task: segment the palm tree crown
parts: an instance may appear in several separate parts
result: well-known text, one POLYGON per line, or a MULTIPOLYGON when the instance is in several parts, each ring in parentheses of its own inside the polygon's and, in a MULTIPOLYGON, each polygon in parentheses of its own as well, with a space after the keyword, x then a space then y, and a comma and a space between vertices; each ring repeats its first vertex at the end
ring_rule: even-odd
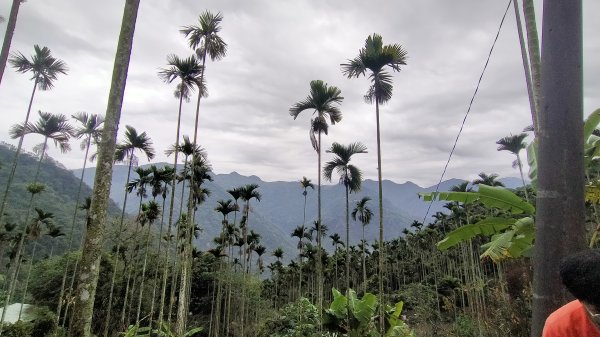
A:
POLYGON ((363 153, 367 153, 367 149, 365 145, 359 142, 353 143, 346 146, 338 143, 334 142, 331 147, 327 152, 332 153, 337 156, 333 160, 326 163, 323 172, 324 177, 330 182, 332 178, 332 174, 334 170, 338 172, 340 176, 340 183, 348 187, 349 192, 355 192, 361 190, 362 174, 358 168, 350 163, 351 157, 356 154, 363 153))
POLYGON ((193 55, 186 58, 181 58, 176 55, 172 54, 167 56, 167 67, 160 70, 158 74, 163 81, 167 83, 172 83, 175 79, 179 79, 180 81, 175 92, 175 97, 180 99, 180 94, 184 99, 189 100, 190 94, 194 91, 196 87, 200 88, 200 91, 204 97, 207 95, 206 85, 201 77, 203 71, 203 67, 199 62, 196 56, 193 55))
POLYGON ((29 59, 20 52, 13 54, 9 60, 9 63, 15 68, 17 72, 23 73, 32 72, 34 76, 31 78, 37 82, 39 89, 44 90, 49 90, 53 88, 53 83, 57 78, 57 74, 67 74, 68 69, 65 63, 61 60, 53 57, 49 48, 45 47, 40 48, 38 45, 34 45, 34 55, 29 59))
POLYGON ((52 139, 57 147, 63 152, 70 151, 70 146, 68 142, 73 132, 73 127, 69 124, 66 116, 61 114, 55 114, 39 111, 40 119, 35 124, 27 123, 26 125, 20 124, 15 125, 11 128, 10 133, 11 138, 18 138, 23 135, 33 133, 42 135, 47 139, 52 139))
POLYGON ((342 120, 342 114, 338 106, 344 98, 341 95, 341 91, 335 86, 329 86, 324 82, 320 80, 314 80, 310 82, 310 95, 302 101, 295 103, 289 110, 290 115, 296 119, 301 112, 305 110, 313 110, 313 114, 316 115, 311 121, 311 127, 310 131, 311 141, 314 149, 318 151, 319 145, 313 135, 323 132, 322 133, 328 134, 328 124, 327 119, 328 117, 332 125, 342 120))
POLYGON ((353 221, 359 221, 365 226, 370 223, 373 216, 372 210, 368 207, 367 203, 372 199, 366 196, 357 202, 353 211, 351 214, 353 221))
POLYGON ((85 137, 81 144, 81 149, 84 151, 92 140, 95 144, 99 143, 102 130, 102 125, 104 122, 104 117, 94 114, 89 114, 86 112, 79 112, 71 116, 72 118, 79 122, 81 125, 73 129, 73 137, 79 139, 85 137))
POLYGON ((133 153, 137 150, 141 151, 146 156, 149 161, 154 158, 155 154, 151 139, 147 136, 146 132, 138 133, 136 129, 128 125, 126 127, 125 138, 122 143, 118 144, 116 148, 115 155, 115 160, 121 162, 133 157, 133 153))
POLYGON ((208 55, 211 59, 213 61, 219 60, 226 56, 227 50, 227 45, 218 34, 221 29, 220 25, 223 19, 222 13, 213 14, 209 11, 205 11, 199 15, 198 26, 185 26, 179 31, 187 37, 189 46, 193 49, 197 49, 197 54, 203 58, 208 55))
POLYGON ((371 80, 372 84, 364 97, 366 101, 372 103, 376 100, 379 104, 385 103, 391 99, 393 87, 391 74, 384 70, 386 66, 397 72, 401 71, 400 65, 406 65, 407 53, 400 44, 383 45, 382 35, 374 34, 372 36, 368 36, 365 42, 365 46, 359 50, 359 54, 356 58, 349 60, 347 64, 342 64, 342 73, 349 78, 357 78, 366 74, 367 70, 371 72, 369 76, 371 80))
POLYGON ((483 172, 482 172, 478 174, 478 178, 473 181, 473 185, 484 184, 482 185, 494 186, 498 186, 503 187, 504 185, 502 182, 497 180, 499 176, 497 176, 499 175, 494 173, 490 174, 489 175, 483 172))
POLYGON ((495 143, 499 145, 497 149, 499 151, 508 151, 516 155, 522 150, 526 148, 526 144, 525 144, 524 140, 528 135, 524 133, 520 133, 522 134, 508 136, 502 138, 495 143))

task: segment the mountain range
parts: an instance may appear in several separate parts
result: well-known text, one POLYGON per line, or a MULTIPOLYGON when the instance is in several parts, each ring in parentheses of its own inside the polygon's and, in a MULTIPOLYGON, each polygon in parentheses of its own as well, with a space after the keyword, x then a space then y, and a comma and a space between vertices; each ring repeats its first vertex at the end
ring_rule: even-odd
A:
MULTIPOLYGON (((288 253, 294 254, 297 240, 290 236, 295 227, 302 224, 304 199, 299 181, 265 181, 257 176, 244 176, 234 172, 227 174, 212 174, 213 180, 204 185, 211 193, 205 202, 198 207, 197 220, 202 229, 202 233, 196 243, 202 250, 213 246, 212 239, 220 234, 222 216, 214 210, 218 200, 232 199, 227 190, 247 184, 258 184, 261 197, 260 202, 251 201, 251 210, 249 218, 249 227, 261 235, 261 242, 271 251, 277 247, 281 247, 288 253)), ((418 193, 435 191, 437 186, 421 187, 411 182, 400 184, 387 180, 383 181, 385 239, 400 236, 403 229, 409 227, 414 220, 423 221, 429 204, 418 198, 418 193)), ((345 191, 343 185, 322 185, 322 211, 323 223, 327 226, 329 235, 338 232, 343 238, 345 231, 345 191)), ((128 167, 124 165, 114 165, 111 193, 111 197, 118 205, 122 205, 125 195, 125 185, 128 167)), ((378 186, 376 181, 366 179, 363 183, 361 191, 350 195, 350 212, 356 202, 364 196, 371 197, 370 207, 377 215, 378 186)), ((316 190, 308 189, 306 226, 310 227, 317 216, 317 199, 316 190)), ((378 220, 376 216, 365 229, 365 240, 372 241, 378 238, 378 220)), ((128 197, 126 211, 132 215, 137 213, 139 202, 139 196, 132 194, 128 197)), ((361 233, 361 225, 351 220, 351 243, 359 242, 361 233)), ((446 191, 465 180, 450 179, 442 182, 439 187, 439 191, 446 191)), ((83 179, 91 187, 95 174, 95 168, 87 168, 83 179)), ((509 188, 520 186, 520 180, 516 178, 505 178, 500 180, 509 188)), ((438 211, 443 211, 443 202, 434 202, 429 211, 428 219, 438 211)), ((175 205, 179 205, 181 197, 178 191, 175 205)), ((327 248, 331 250, 329 238, 324 241, 327 248)), ((81 174, 81 169, 72 171, 77 177, 81 174)), ((168 164, 159 163, 154 165, 161 167, 168 164)), ((137 175, 132 172, 132 180, 137 175)), ((169 205, 168 197, 165 205, 169 205)))

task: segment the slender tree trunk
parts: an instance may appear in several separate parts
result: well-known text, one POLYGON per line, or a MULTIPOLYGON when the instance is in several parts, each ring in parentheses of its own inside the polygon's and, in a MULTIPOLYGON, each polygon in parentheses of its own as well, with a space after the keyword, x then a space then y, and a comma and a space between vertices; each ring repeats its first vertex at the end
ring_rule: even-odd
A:
POLYGON ((75 301, 75 306, 72 327, 70 332, 72 336, 81 337, 89 337, 95 297, 99 273, 104 230, 104 225, 106 221, 114 155, 116 146, 116 140, 128 70, 137 16, 140 0, 126 0, 115 60, 111 85, 102 137, 98 152, 98 162, 94 185, 90 214, 90 221, 83 250, 78 284, 75 301))
MULTIPOLYGON (((319 311, 320 322, 322 322, 323 300, 323 279, 322 254, 322 237, 321 233, 322 227, 321 191, 321 130, 318 133, 318 194, 317 198, 318 208, 318 221, 319 225, 317 231, 317 253, 316 255, 317 259, 316 263, 317 271, 317 307, 319 311)), ((322 329, 322 325, 321 323, 320 329, 322 329)))
POLYGON ((150 222, 148 225, 148 230, 146 234, 144 259, 143 261, 142 276, 141 274, 140 286, 136 316, 136 324, 140 325, 140 317, 141 309, 143 298, 144 286, 146 273, 147 261, 150 239, 150 235, 152 223, 150 222))
POLYGON ((535 11, 533 0, 523 0, 524 19, 526 28, 527 36, 529 59, 529 63, 531 68, 532 90, 535 106, 537 125, 533 125, 537 133, 540 126, 539 115, 541 112, 540 104, 541 82, 540 46, 539 42, 536 22, 535 11))
POLYGON ((541 337, 544 322, 548 315, 567 300, 568 295, 561 285, 558 260, 585 248, 584 166, 583 161, 583 98, 582 25, 582 1, 545 0, 543 13, 542 101, 540 117, 539 142, 537 209, 534 261, 532 337, 541 337))
POLYGON ((365 236, 365 227, 363 224, 362 229, 362 239, 363 243, 362 252, 362 257, 363 277, 363 297, 367 290, 367 283, 366 268, 365 249, 365 243, 366 245, 365 236))
MULTIPOLYGON (((83 180, 87 163, 88 156, 91 143, 91 134, 88 136, 86 149, 85 153, 83 166, 81 174, 76 198, 76 202, 72 220, 67 251, 70 252, 72 248, 72 244, 74 235, 74 231, 76 223, 79 204, 83 184, 83 180)), ((56 318, 58 324, 62 311, 63 300, 65 288, 69 267, 69 258, 66 261, 65 269, 61 283, 61 287, 59 295, 59 299, 57 307, 57 311, 56 318)), ((83 230, 82 234, 85 232, 83 230)), ((68 290, 71 292, 71 289, 68 290)))
POLYGON ((18 316, 18 320, 21 320, 24 304, 26 297, 32 268, 33 262, 35 255, 37 245, 34 241, 33 245, 31 257, 29 263, 26 279, 25 285, 23 290, 23 294, 21 302, 18 316))
POLYGON ((534 135, 537 131, 538 124, 537 119, 537 108, 533 90, 529 60, 527 50, 525 44, 519 7, 518 0, 513 0, 517 29, 521 52, 523 65, 525 74, 526 84, 529 100, 532 119, 532 124, 534 128, 534 135))
POLYGON ((525 196, 527 202, 530 202, 528 193, 527 189, 527 185, 524 179, 522 164, 519 154, 517 152, 516 156, 517 158, 517 162, 524 190, 525 196))
MULTIPOLYGON (((181 114, 183 98, 183 95, 180 95, 179 104, 175 146, 174 161, 174 172, 172 182, 172 187, 170 199, 168 223, 167 237, 170 239, 173 222, 173 217, 175 193, 177 181, 177 169, 179 149, 180 130, 181 120, 181 114)), ((169 262, 169 255, 170 257, 169 249, 166 249, 166 259, 162 277, 162 282, 161 295, 158 319, 161 323, 163 319, 167 280, 167 274, 169 262)), ((176 260, 177 249, 176 247, 174 254, 176 260)), ((185 189, 185 178, 183 181, 183 189, 185 189)), ((183 204, 183 198, 182 196, 181 204, 183 204)), ((181 217, 181 207, 179 216, 181 217)), ((170 321, 170 315, 167 320, 170 321)), ((185 165, 184 163, 184 173, 185 171, 185 165)))
MULTIPOLYGON (((188 247, 188 240, 184 240, 183 258, 182 265, 182 271, 180 295, 178 306, 176 326, 175 330, 178 335, 183 335, 186 327, 188 307, 189 303, 185 295, 188 287, 188 270, 190 263, 189 259, 191 258, 191 247, 188 247)), ((194 197, 194 171, 193 168, 190 177, 190 188, 188 204, 188 224, 192 233, 193 233, 194 223, 193 211, 194 197)), ((202 88, 199 87, 194 128, 194 133, 193 148, 195 149, 197 145, 198 126, 199 116, 199 112, 202 94, 202 88)), ((203 83, 205 73, 206 49, 205 47, 202 62, 202 71, 199 83, 203 83)), ((196 162, 196 151, 193 151, 192 158, 192 168, 196 162)))
POLYGON ((383 280, 384 274, 384 236, 383 213, 383 203, 382 180, 381 142, 380 137, 379 106, 379 102, 376 97, 375 101, 376 105, 376 115, 377 137, 377 149, 378 171, 378 187, 379 209, 379 273, 378 277, 379 301, 379 328, 381 336, 383 337, 385 333, 385 324, 384 307, 385 309, 383 280))
MULTIPOLYGON (((0 209, 0 223, 3 223, 5 212, 5 210, 8 200, 9 191, 13 181, 22 147, 25 135, 24 133, 20 136, 18 145, 16 150, 6 186, 3 196, 2 203, 0 209)), ((36 77, 30 98, 28 108, 23 126, 27 126, 29 120, 32 104, 35 94, 38 82, 38 78, 36 77)), ((17 1, 19 0, 12 0, 17 1)))
MULTIPOLYGON (((161 215, 161 223, 159 232, 158 243, 157 261, 156 270, 154 276, 153 285, 153 289, 151 303, 151 307, 149 319, 150 323, 149 325, 152 326, 154 314, 155 305, 157 282, 161 270, 160 266, 161 252, 164 221, 164 209, 166 202, 166 198, 163 198, 162 208, 161 215)), ((159 318, 159 324, 162 320, 162 317, 159 318)), ((167 248, 167 255, 168 253, 168 246, 167 248)), ((164 303, 161 304, 164 305, 164 303)))
MULTIPOLYGON (((114 286, 116 281, 116 277, 118 266, 120 249, 121 247, 121 241, 120 237, 123 230, 125 211, 127 203, 128 196, 127 187, 128 183, 129 183, 132 165, 132 158, 133 154, 130 155, 129 161, 127 179, 125 185, 125 194, 123 206, 121 215, 120 222, 117 234, 117 243, 115 259, 115 263, 111 277, 111 281, 108 304, 107 308, 108 308, 105 320, 105 324, 104 329, 103 336, 107 337, 109 328, 112 310, 112 305, 114 293, 114 286)), ((126 298, 124 302, 126 304, 126 298)), ((125 295, 127 296, 127 291, 125 295)))
POLYGON ((7 25, 4 39, 1 52, 0 53, 0 83, 1 83, 8 58, 10 47, 12 40, 17 21, 18 13, 22 0, 13 0, 10 13, 9 18, 7 25))
MULTIPOLYGON (((347 292, 350 288, 350 251, 349 238, 350 234, 349 219, 349 191, 347 183, 345 183, 345 208, 346 234, 346 289, 347 292)), ((347 177, 347 169, 345 174, 347 177)), ((363 245, 363 252, 364 250, 364 243, 363 245)))

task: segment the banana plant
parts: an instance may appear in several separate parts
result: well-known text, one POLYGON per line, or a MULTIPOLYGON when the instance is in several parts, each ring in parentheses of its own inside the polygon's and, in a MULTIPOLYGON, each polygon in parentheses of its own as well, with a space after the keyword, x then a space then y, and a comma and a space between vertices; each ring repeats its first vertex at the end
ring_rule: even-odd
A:
MULTIPOLYGON (((346 297, 336 289, 332 288, 333 299, 329 309, 326 309, 324 317, 324 325, 330 332, 340 334, 347 337, 376 337, 381 336, 377 329, 378 315, 378 301, 376 296, 370 293, 365 293, 361 299, 358 298, 356 292, 350 288, 346 293, 346 297)), ((402 320, 400 315, 403 307, 403 302, 399 302, 393 307, 387 306, 385 311, 386 317, 386 337, 412 337, 415 335, 402 320)))
POLYGON ((478 202, 489 208, 495 208, 509 213, 509 217, 489 217, 475 223, 463 226, 449 233, 444 239, 437 243, 438 250, 446 250, 479 235, 490 237, 490 242, 481 246, 483 251, 480 258, 488 257, 497 262, 506 258, 514 258, 522 256, 530 256, 533 250, 535 207, 506 188, 483 185, 479 185, 479 191, 461 192, 436 192, 419 194, 425 201, 442 200, 460 202, 466 204, 478 202))

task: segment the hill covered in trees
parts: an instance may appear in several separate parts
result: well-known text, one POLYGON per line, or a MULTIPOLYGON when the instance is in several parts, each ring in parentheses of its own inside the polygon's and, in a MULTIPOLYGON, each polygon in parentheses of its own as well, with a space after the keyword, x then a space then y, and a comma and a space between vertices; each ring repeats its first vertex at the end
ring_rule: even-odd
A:
MULTIPOLYGON (((38 181, 45 185, 45 190, 35 197, 29 218, 33 217, 34 207, 54 215, 54 224, 59 227, 63 233, 68 233, 72 223, 79 184, 79 177, 77 177, 58 162, 48 157, 41 163, 38 181)), ((33 182, 38 161, 34 153, 21 153, 10 192, 6 208, 6 215, 7 223, 14 224, 20 227, 25 220, 27 210, 31 195, 27 190, 27 185, 33 182)), ((14 147, 3 142, 0 146, 0 188, 4 191, 11 168, 11 164, 14 158, 14 147)), ((79 211, 75 228, 75 239, 77 243, 81 237, 85 215, 85 211, 79 211)), ((68 246, 66 235, 54 243, 56 253, 60 253, 68 246)), ((81 194, 80 204, 91 195, 91 188, 83 183, 81 194)), ((109 208, 109 213, 114 215, 119 213, 119 207, 112 201, 109 208)), ((50 238, 42 238, 41 246, 48 246, 43 243, 50 238)))

